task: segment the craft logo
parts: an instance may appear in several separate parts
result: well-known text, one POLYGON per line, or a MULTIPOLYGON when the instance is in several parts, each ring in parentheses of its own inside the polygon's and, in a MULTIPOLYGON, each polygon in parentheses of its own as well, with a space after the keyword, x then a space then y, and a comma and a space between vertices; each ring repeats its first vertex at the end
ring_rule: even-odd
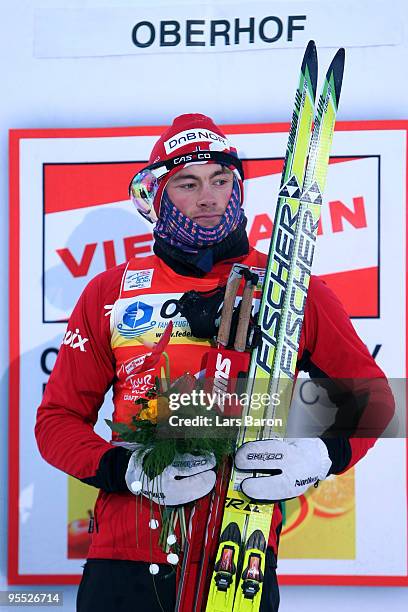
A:
POLYGON ((141 301, 136 301, 128 306, 125 311, 122 318, 122 323, 117 324, 117 328, 120 335, 126 338, 134 338, 144 334, 156 325, 156 321, 151 321, 153 313, 153 307, 141 301))

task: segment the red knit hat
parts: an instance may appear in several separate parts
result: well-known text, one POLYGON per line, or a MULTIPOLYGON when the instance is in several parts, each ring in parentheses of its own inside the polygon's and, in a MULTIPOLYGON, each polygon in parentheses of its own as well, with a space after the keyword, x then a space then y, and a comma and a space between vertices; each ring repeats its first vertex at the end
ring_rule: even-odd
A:
POLYGON ((166 185, 171 176, 187 164, 211 162, 224 164, 237 170, 240 186, 242 204, 243 185, 242 187, 243 176, 242 165, 238 157, 236 148, 232 146, 225 135, 212 119, 202 114, 183 114, 175 118, 172 124, 160 137, 153 147, 149 160, 149 167, 136 175, 130 184, 130 194, 140 213, 146 218, 153 222, 158 218, 159 214, 162 195, 166 185), (149 168, 154 170, 156 178, 148 174, 149 168))
POLYGON ((204 115, 198 114, 187 114, 181 115, 175 118, 172 124, 161 136, 154 146, 149 159, 149 163, 153 163, 199 150, 222 151, 237 156, 237 151, 231 144, 218 126, 216 126, 212 119, 204 115))

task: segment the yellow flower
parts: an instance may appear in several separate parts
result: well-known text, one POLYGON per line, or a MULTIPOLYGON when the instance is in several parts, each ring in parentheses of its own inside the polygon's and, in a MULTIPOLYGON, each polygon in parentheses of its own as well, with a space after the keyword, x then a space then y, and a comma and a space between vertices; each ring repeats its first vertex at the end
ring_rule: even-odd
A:
POLYGON ((169 408, 169 402, 167 397, 163 396, 159 396, 157 402, 157 418, 159 421, 163 421, 168 419, 171 413, 171 411, 169 408))
POLYGON ((157 415, 157 409, 158 399, 152 399, 148 401, 148 410, 152 412, 156 417, 157 415))
POLYGON ((151 399, 153 400, 149 400, 147 404, 147 408, 142 409, 139 414, 139 419, 144 420, 149 420, 153 423, 157 423, 157 399, 151 399))
POLYGON ((168 405, 168 399, 163 396, 159 396, 158 398, 152 399, 147 402, 147 407, 141 410, 138 416, 139 419, 144 420, 148 420, 155 424, 156 424, 158 419, 162 421, 168 418, 170 414, 170 411, 168 405))

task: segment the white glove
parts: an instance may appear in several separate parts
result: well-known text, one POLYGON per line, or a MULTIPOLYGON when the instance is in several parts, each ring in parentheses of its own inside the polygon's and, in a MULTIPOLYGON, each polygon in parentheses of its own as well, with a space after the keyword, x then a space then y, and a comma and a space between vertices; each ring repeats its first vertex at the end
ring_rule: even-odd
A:
POLYGON ((253 472, 265 472, 270 475, 255 477, 255 476, 244 479, 241 484, 241 491, 250 498, 261 501, 279 501, 296 497, 304 493, 309 487, 326 478, 332 463, 329 457, 326 445, 318 438, 309 438, 287 439, 276 438, 245 443, 237 451, 235 457, 235 465, 238 470, 253 472))
POLYGON ((135 451, 132 455, 129 462, 125 477, 128 488, 134 494, 140 493, 159 504, 171 506, 181 505, 202 498, 212 490, 216 481, 216 475, 213 469, 216 464, 215 455, 201 456, 189 454, 177 454, 172 464, 154 479, 149 479, 143 470, 143 456, 140 456, 140 451, 135 451))

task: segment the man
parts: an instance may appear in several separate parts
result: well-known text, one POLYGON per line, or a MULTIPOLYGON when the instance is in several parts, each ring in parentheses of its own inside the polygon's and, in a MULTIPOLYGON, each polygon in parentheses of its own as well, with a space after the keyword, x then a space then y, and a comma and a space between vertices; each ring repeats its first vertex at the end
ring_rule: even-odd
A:
MULTIPOLYGON (((175 324, 167 349, 173 380, 187 371, 195 375, 202 370, 211 340, 192 336, 188 321, 181 315, 178 300, 192 288, 204 294, 226 284, 232 263, 239 262, 260 270, 265 267, 266 257, 249 247, 243 208, 243 172, 237 153, 218 126, 202 114, 178 116, 152 149, 148 167, 132 180, 131 195, 141 215, 155 223, 153 255, 135 259, 98 275, 84 290, 70 318, 68 330, 87 339, 84 352, 75 351, 67 344, 62 345, 37 415, 36 434, 40 452, 49 463, 100 490, 95 509, 92 539, 77 602, 79 612, 127 610, 139 600, 148 611, 175 609, 175 575, 158 543, 156 527, 161 523, 160 505, 150 500, 146 491, 140 495, 139 483, 144 480, 143 465, 117 438, 110 444, 92 431, 107 390, 113 384, 114 422, 128 422, 135 411, 135 400, 144 396, 164 367, 163 357, 152 361, 152 352, 170 319, 175 324)), ((340 408, 338 414, 353 411, 354 427, 339 438, 296 439, 288 442, 269 440, 254 443, 256 452, 267 452, 275 457, 277 447, 284 457, 278 466, 268 465, 269 470, 278 467, 281 474, 260 479, 247 478, 242 488, 251 498, 278 501, 302 494, 308 486, 295 488, 296 479, 309 483, 346 470, 363 457, 393 415, 393 400, 384 376, 357 335, 340 303, 325 284, 312 276, 306 307, 297 367, 326 380, 355 379, 343 393, 332 394, 340 408), (373 379, 377 382, 368 397, 362 392, 362 379, 373 379), (357 422, 371 438, 350 437, 357 422)), ((171 506, 196 501, 196 523, 204 532, 208 494, 215 484, 214 461, 204 456, 198 469, 185 469, 181 486, 173 468, 162 473, 164 502, 171 506)), ((269 539, 261 611, 270 612, 277 610, 279 602, 275 568, 282 519, 280 505, 276 504, 269 539)), ((256 469, 242 448, 235 455, 238 469, 256 469)), ((200 546, 193 552, 192 563, 198 565, 201 555, 200 546)))

